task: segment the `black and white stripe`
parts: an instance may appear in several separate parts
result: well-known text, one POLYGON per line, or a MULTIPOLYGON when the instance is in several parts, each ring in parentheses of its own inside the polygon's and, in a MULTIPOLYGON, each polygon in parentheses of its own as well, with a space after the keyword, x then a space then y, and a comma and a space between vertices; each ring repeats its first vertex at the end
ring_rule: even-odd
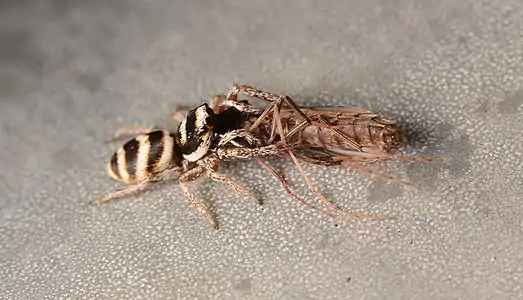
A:
POLYGON ((108 165, 108 172, 113 179, 119 181, 127 183, 136 183, 144 180, 155 174, 165 170, 175 165, 180 164, 182 159, 176 149, 175 136, 164 130, 157 130, 146 134, 140 135, 121 146, 113 155, 108 165))
MULTIPOLYGON (((209 126, 207 123, 207 118, 214 115, 213 110, 206 104, 202 104, 194 109, 190 110, 187 115, 183 122, 179 126, 178 130, 180 137, 180 145, 188 147, 204 133, 210 130, 209 126)), ((195 149, 189 149, 185 152, 190 152, 195 149)))
POLYGON ((186 160, 194 162, 206 155, 212 143, 213 133, 213 126, 210 126, 207 122, 208 118, 214 115, 213 111, 207 104, 203 104, 188 112, 187 116, 184 121, 180 125, 178 129, 180 140, 180 150, 186 160))

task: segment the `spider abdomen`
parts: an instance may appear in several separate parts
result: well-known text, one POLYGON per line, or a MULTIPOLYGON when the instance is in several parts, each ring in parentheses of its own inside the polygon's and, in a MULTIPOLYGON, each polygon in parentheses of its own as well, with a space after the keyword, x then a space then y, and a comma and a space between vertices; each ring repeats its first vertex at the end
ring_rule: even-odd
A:
POLYGON ((143 181, 160 172, 180 164, 182 159, 176 149, 175 136, 164 130, 157 130, 148 133, 140 135, 128 141, 113 154, 107 167, 109 174, 114 180, 131 184, 143 181))

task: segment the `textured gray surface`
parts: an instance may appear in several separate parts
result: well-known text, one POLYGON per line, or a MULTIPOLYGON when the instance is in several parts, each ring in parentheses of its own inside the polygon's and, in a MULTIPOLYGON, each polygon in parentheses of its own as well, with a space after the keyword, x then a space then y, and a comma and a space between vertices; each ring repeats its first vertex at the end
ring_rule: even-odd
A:
MULTIPOLYGON (((522 299, 523 263, 523 177, 522 173, 523 87, 523 3, 517 0, 471 1, 343 1, 241 1, 150 1, 9 1, 0 4, 0 99, 0 298, 7 299, 501 299, 522 299), (341 104, 367 107, 400 121, 411 142, 406 152, 421 155, 444 155, 453 159, 447 166, 412 163, 380 163, 377 167, 426 186, 421 192, 378 181, 348 169, 307 166, 307 170, 326 194, 345 207, 395 218, 377 223, 335 223, 308 210, 288 197, 269 175, 252 163, 224 164, 223 171, 266 196, 263 208, 204 178, 193 185, 203 199, 208 199, 219 219, 221 230, 212 231, 175 184, 157 187, 139 197, 96 207, 87 206, 87 200, 118 186, 105 175, 105 162, 118 145, 102 142, 120 125, 139 123, 175 124, 168 117, 174 104, 197 105, 217 92, 223 92, 233 83, 246 83, 289 94, 303 104, 341 104)), ((306 188, 289 162, 273 159, 300 192, 306 188)))

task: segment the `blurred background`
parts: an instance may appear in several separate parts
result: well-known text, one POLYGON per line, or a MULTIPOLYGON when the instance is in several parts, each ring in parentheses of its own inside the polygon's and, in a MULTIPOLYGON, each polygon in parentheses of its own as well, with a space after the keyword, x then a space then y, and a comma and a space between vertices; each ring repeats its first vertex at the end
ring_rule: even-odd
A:
MULTIPOLYGON (((166 1, 162 0, 98 1, 33 0, 0 2, 0 299, 522 299, 523 274, 523 176, 522 168, 523 124, 523 2, 514 0, 474 1, 427 0, 313 1, 166 1), (247 84, 271 91, 290 94, 299 105, 346 105, 367 108, 399 122, 409 141, 404 154, 451 157, 450 164, 380 162, 372 166, 424 186, 420 191, 374 179, 350 169, 303 166, 315 183, 333 202, 356 211, 390 217, 380 222, 338 222, 315 213, 290 198, 273 177, 251 161, 223 164, 222 172, 248 186, 265 199, 262 207, 205 177, 191 185, 217 215, 221 230, 212 230, 187 200, 176 183, 157 185, 141 195, 95 207, 87 204, 90 199, 120 186, 107 177, 105 164, 120 144, 104 142, 117 128, 131 124, 158 124, 174 130, 178 124, 171 119, 172 109, 179 104, 193 108, 236 83, 247 84)), ((269 161, 283 171, 293 188, 314 203, 292 162, 275 158, 269 161)))

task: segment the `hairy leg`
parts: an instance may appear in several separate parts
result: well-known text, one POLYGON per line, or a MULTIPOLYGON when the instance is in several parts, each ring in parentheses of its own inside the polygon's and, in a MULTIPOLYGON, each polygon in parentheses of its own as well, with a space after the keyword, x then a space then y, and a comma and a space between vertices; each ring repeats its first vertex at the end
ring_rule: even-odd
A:
POLYGON ((180 168, 172 168, 151 176, 147 179, 134 185, 127 187, 128 188, 117 189, 108 193, 101 197, 94 199, 89 202, 91 204, 100 204, 105 203, 115 198, 119 198, 140 192, 147 188, 150 184, 154 182, 168 180, 180 174, 180 168))
POLYGON ((245 140, 249 145, 247 146, 251 148, 260 146, 262 144, 260 140, 252 134, 246 130, 244 129, 240 129, 236 130, 233 130, 226 133, 222 135, 218 144, 218 147, 222 147, 230 143, 234 146, 237 147, 243 147, 234 141, 237 138, 241 138, 245 140))
POLYGON ((241 185, 237 183, 223 174, 217 172, 218 168, 218 162, 216 158, 208 157, 197 162, 199 166, 205 169, 211 179, 218 182, 224 183, 232 189, 237 193, 242 195, 247 196, 256 201, 257 203, 262 204, 261 199, 253 194, 253 193, 241 185))
POLYGON ((185 120, 186 117, 189 110, 189 109, 180 106, 176 106, 173 110, 172 114, 172 118, 177 122, 180 123, 185 120))
POLYGON ((292 149, 293 145, 284 145, 280 143, 270 145, 253 148, 217 148, 214 153, 218 159, 223 160, 247 159, 264 156, 275 155, 283 154, 286 150, 292 149))
POLYGON ((101 197, 94 199, 88 203, 92 205, 105 203, 116 198, 118 198, 137 193, 144 190, 151 182, 146 180, 131 186, 125 188, 119 189, 117 189, 108 193, 101 197))
POLYGON ((211 101, 210 105, 214 112, 218 114, 224 111, 228 108, 233 107, 242 112, 257 114, 263 113, 264 108, 258 108, 251 105, 247 102, 227 99, 225 95, 217 94, 219 95, 214 95, 211 101))
POLYGON ((200 177, 205 172, 204 168, 200 166, 196 166, 196 167, 187 171, 180 176, 179 180, 179 184, 185 194, 192 204, 197 208, 199 212, 203 214, 213 228, 218 229, 218 225, 216 220, 210 212, 202 203, 190 188, 187 182, 189 181, 193 181, 200 177))
POLYGON ((112 142, 122 138, 126 136, 134 136, 148 133, 152 131, 162 129, 158 126, 144 125, 128 125, 130 126, 125 126, 118 129, 115 132, 110 138, 105 141, 108 142, 112 142))

